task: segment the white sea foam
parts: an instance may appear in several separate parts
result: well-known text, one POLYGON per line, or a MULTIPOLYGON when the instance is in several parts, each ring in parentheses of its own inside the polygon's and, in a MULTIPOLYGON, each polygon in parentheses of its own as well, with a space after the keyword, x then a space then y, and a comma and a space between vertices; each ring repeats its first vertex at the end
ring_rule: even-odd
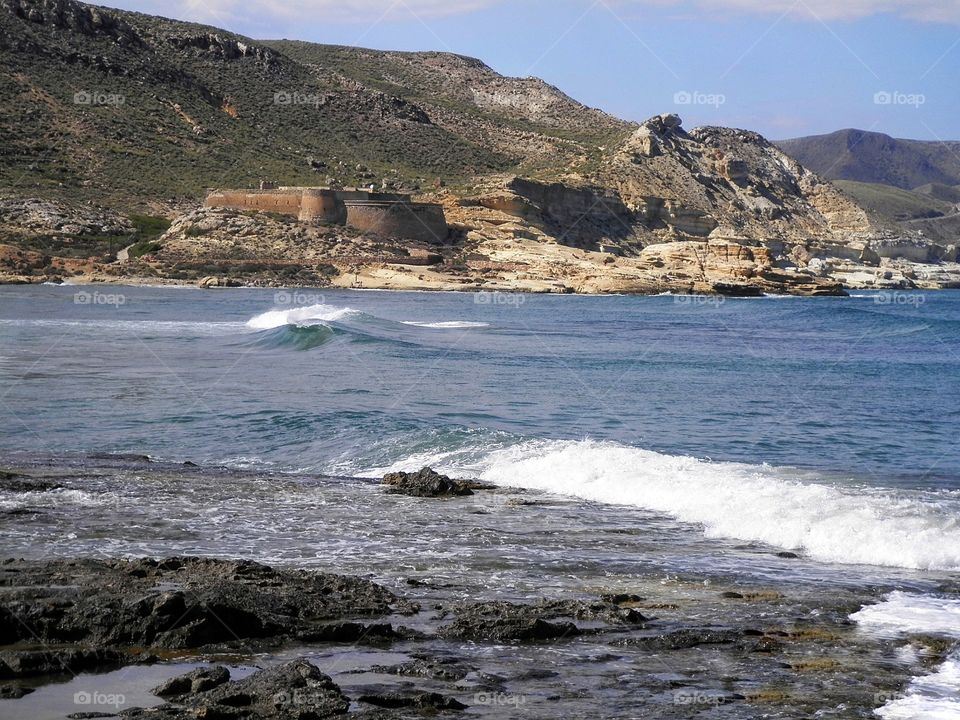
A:
POLYGON ((421 322, 419 321, 403 321, 402 324, 426 328, 441 329, 457 329, 480 328, 489 327, 489 323, 482 322, 462 321, 421 322))
POLYGON ((882 603, 864 607, 850 617, 864 627, 878 631, 896 634, 908 632, 925 633, 943 633, 960 637, 960 598, 948 599, 927 595, 896 591, 889 594, 882 603))
MULTIPOLYGON (((947 598, 896 591, 887 596, 883 602, 864 608, 850 616, 863 627, 875 632, 895 634, 914 633, 932 633, 960 638, 960 598, 947 598)), ((954 653, 932 673, 915 678, 903 693, 897 695, 874 712, 885 720, 955 720, 960 717, 960 653, 954 653)))
POLYGON ((247 321, 246 326, 251 329, 260 330, 272 329, 286 325, 311 324, 336 321, 358 313, 359 312, 347 307, 340 307, 323 304, 317 304, 308 306, 293 308, 284 310, 276 309, 259 314, 247 321))
POLYGON ((503 449, 483 451, 421 452, 391 466, 367 471, 372 475, 394 469, 415 469, 427 464, 452 473, 467 473, 498 484, 543 490, 596 502, 634 506, 667 514, 681 521, 700 524, 707 536, 761 542, 787 549, 801 550, 814 558, 827 561, 923 569, 960 570, 960 505, 953 498, 934 495, 901 497, 888 490, 840 486, 801 478, 798 474, 767 466, 707 461, 685 456, 673 456, 608 442, 584 441, 528 441, 503 449))

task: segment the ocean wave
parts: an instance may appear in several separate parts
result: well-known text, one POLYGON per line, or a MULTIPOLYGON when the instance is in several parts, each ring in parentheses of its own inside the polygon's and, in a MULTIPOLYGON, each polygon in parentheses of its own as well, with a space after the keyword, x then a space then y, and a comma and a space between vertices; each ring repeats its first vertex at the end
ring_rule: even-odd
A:
MULTIPOLYGON (((960 598, 949 598, 894 591, 880 603, 865 607, 850 616, 864 629, 887 634, 929 633, 943 635, 960 639, 960 598)), ((960 718, 960 652, 953 652, 934 672, 913 679, 905 690, 888 701, 874 713, 885 720, 911 720, 919 718, 960 718)))
POLYGON ((960 570, 960 526, 956 501, 941 497, 903 497, 882 488, 850 487, 812 481, 786 469, 673 456, 610 442, 529 440, 485 452, 460 448, 452 450, 422 448, 401 461, 366 472, 373 476, 389 470, 412 469, 428 464, 450 473, 469 474, 500 485, 535 489, 606 504, 632 506, 666 514, 680 521, 699 524, 707 536, 762 543, 803 552, 815 559, 832 562, 936 570, 960 570))
POLYGON ((275 309, 259 314, 247 321, 246 327, 257 330, 267 330, 289 325, 306 325, 337 321, 360 313, 350 307, 340 307, 323 304, 313 305, 288 309, 275 309))

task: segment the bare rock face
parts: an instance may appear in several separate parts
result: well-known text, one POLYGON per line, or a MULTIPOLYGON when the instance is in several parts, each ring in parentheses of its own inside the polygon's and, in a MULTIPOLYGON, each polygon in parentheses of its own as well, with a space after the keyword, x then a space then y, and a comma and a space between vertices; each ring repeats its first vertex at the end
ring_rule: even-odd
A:
POLYGON ((26 198, 6 197, 0 199, 0 226, 5 225, 41 232, 69 235, 120 235, 133 232, 134 228, 129 218, 112 210, 37 198, 26 198))
POLYGON ((89 36, 109 37, 119 45, 142 45, 142 40, 127 23, 106 9, 90 6, 71 0, 1 0, 0 8, 30 22, 62 29, 68 29, 89 36))

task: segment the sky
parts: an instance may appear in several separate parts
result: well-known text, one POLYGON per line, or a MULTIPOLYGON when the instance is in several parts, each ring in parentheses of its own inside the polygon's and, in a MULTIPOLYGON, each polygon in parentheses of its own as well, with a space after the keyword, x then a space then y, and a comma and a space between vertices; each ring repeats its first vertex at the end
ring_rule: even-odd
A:
POLYGON ((210 24, 258 39, 284 38, 385 49, 448 51, 479 58, 505 76, 539 76, 582 103, 635 122, 666 111, 680 114, 686 127, 721 125, 757 130, 772 140, 856 128, 923 140, 960 140, 960 0, 338 0, 106 0, 110 6, 210 24))

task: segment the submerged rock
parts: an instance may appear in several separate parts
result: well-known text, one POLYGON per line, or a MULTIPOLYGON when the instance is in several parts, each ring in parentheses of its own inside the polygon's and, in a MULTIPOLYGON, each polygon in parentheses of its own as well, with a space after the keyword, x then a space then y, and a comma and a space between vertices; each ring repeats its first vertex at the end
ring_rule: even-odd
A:
POLYGON ((620 640, 614 644, 622 646, 640 647, 651 650, 678 650, 696 647, 701 645, 728 644, 735 643, 742 639, 743 633, 737 630, 718 628, 683 628, 653 635, 633 637, 620 640))

